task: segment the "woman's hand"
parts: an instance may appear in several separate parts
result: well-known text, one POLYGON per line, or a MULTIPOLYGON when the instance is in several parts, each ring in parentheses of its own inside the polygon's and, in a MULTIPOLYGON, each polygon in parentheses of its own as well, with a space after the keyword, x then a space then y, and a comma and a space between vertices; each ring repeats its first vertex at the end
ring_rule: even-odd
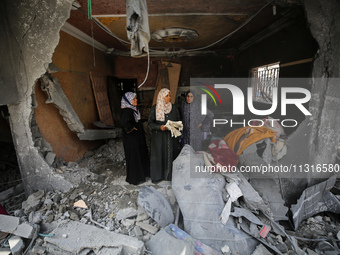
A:
POLYGON ((164 126, 166 125, 161 125, 161 127, 160 127, 162 131, 166 131, 167 129, 168 128, 164 126))
POLYGON ((198 125, 197 126, 198 129, 202 127, 202 124, 200 124, 198 125))
POLYGON ((126 133, 128 134, 134 131, 135 130, 137 130, 135 127, 130 131, 126 133))

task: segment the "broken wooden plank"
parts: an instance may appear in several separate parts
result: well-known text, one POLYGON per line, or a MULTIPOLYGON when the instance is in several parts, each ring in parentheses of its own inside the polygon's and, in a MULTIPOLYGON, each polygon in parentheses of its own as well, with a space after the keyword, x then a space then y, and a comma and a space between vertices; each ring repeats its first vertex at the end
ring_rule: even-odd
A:
POLYGON ((91 71, 90 74, 92 85, 93 90, 99 115, 101 121, 105 124, 109 126, 114 126, 114 123, 112 115, 109 101, 108 96, 108 92, 107 77, 102 74, 95 72, 91 71))

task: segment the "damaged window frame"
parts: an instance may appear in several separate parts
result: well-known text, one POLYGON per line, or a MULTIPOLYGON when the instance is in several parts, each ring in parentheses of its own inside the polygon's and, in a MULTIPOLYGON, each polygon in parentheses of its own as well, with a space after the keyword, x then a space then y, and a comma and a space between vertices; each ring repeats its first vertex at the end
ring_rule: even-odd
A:
POLYGON ((280 71, 280 62, 277 62, 253 68, 250 71, 250 80, 249 85, 253 90, 253 101, 257 102, 266 103, 272 103, 273 97, 273 88, 278 88, 279 77, 280 71))

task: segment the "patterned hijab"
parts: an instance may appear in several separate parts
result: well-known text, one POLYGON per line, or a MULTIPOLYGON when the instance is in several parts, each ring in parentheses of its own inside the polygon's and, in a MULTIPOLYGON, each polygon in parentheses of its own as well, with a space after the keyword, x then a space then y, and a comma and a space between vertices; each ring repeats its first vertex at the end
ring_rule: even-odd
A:
POLYGON ((130 109, 134 110, 134 117, 136 122, 138 122, 140 119, 141 118, 140 113, 137 107, 138 106, 133 106, 132 101, 136 96, 136 93, 132 92, 128 92, 124 94, 121 100, 121 107, 122 109, 126 108, 130 108, 130 109))
POLYGON ((166 88, 164 88, 159 91, 156 104, 156 120, 159 121, 164 121, 165 119, 165 114, 168 114, 172 110, 172 106, 171 102, 170 102, 166 104, 164 99, 170 92, 170 90, 166 88))

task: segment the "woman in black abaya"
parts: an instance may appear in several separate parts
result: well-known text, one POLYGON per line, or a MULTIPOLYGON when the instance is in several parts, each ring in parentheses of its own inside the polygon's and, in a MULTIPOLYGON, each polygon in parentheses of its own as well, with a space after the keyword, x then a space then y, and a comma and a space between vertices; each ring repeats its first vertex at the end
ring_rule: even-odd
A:
POLYGON ((152 106, 150 110, 149 118, 148 122, 149 126, 152 131, 151 148, 151 166, 150 170, 152 182, 156 183, 163 180, 171 181, 172 175, 172 164, 174 159, 177 155, 177 150, 178 138, 172 137, 171 132, 165 126, 168 120, 175 121, 179 121, 180 119, 179 113, 177 108, 171 103, 170 89, 162 88, 157 97, 156 105, 152 106))
POLYGON ((149 176, 150 164, 143 126, 140 120, 140 115, 139 111, 137 107, 137 102, 136 93, 131 92, 127 92, 122 98, 121 103, 121 126, 123 130, 123 141, 126 163, 126 167, 127 175, 126 180, 128 183, 136 185, 140 183, 145 181, 145 177, 149 176))

